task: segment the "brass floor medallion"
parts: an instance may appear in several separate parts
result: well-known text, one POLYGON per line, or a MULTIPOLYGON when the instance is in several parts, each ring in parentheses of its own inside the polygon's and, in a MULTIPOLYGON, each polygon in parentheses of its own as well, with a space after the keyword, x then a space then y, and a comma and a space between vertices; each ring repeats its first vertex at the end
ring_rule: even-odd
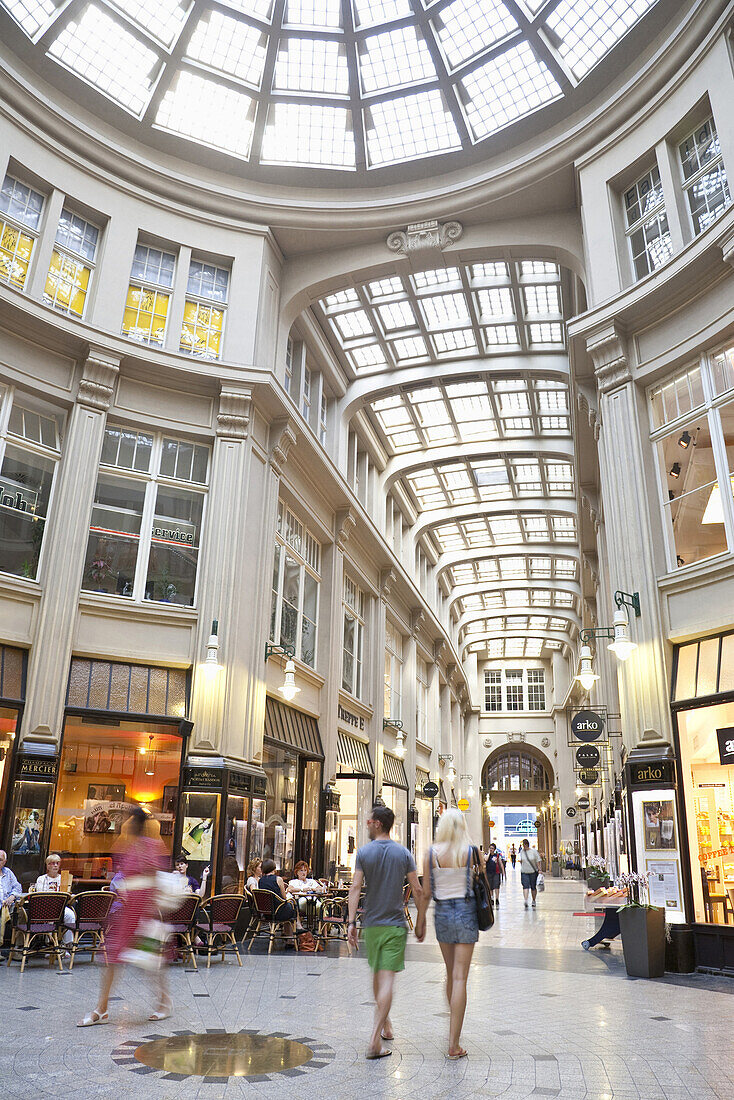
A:
POLYGON ((140 1044, 134 1051, 134 1058, 145 1066, 176 1075, 219 1078, 261 1076, 295 1069, 308 1063, 314 1056, 314 1050, 300 1042, 282 1037, 240 1033, 213 1033, 180 1035, 156 1039, 140 1044))

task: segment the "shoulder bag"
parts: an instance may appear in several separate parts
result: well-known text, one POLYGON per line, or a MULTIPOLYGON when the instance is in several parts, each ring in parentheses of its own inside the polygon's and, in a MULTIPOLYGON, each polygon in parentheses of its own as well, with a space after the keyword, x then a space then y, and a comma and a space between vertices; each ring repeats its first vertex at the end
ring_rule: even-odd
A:
POLYGON ((493 908, 490 904, 490 893, 485 873, 482 867, 477 848, 472 847, 472 889, 477 912, 478 927, 480 931, 488 930, 493 926, 494 920, 493 908))

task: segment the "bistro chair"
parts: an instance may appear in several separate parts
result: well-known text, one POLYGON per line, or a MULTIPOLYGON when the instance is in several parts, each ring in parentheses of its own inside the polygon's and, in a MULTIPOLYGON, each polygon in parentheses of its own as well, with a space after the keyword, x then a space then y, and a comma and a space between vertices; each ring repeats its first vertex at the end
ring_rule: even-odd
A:
POLYGON ((242 938, 243 946, 248 936, 252 935, 254 938, 256 928, 258 923, 258 913, 252 891, 245 886, 243 892, 248 915, 248 923, 242 938))
POLYGON ((72 904, 76 917, 73 941, 70 947, 71 957, 69 968, 72 971, 77 952, 82 945, 82 940, 85 936, 91 938, 91 961, 94 962, 96 953, 100 949, 103 953, 106 961, 105 933, 111 907, 117 896, 110 891, 85 891, 74 896, 72 904))
POLYGON ((325 941, 330 938, 347 940, 348 932, 348 904, 346 899, 342 897, 332 897, 325 900, 320 920, 319 934, 325 941))
POLYGON ((231 944, 237 957, 238 965, 242 965, 235 935, 235 927, 245 899, 243 895, 219 894, 211 897, 200 906, 194 930, 204 941, 207 954, 207 969, 210 968, 212 954, 220 950, 224 962, 226 944, 231 944))
MULTIPOLYGON (((277 915, 283 907, 290 904, 274 892, 266 889, 254 889, 252 893, 257 919, 257 923, 249 943, 248 952, 258 935, 269 936, 268 953, 270 953, 273 942, 282 924, 294 918, 277 915), (261 931, 264 924, 269 925, 266 929, 261 931)), ((294 943, 298 952, 298 936, 294 934, 294 943)))
POLYGON ((35 892, 27 896, 23 903, 16 906, 13 936, 7 962, 8 967, 15 952, 20 952, 21 960, 21 974, 24 970, 27 958, 36 948, 32 946, 37 937, 47 937, 50 942, 44 949, 49 953, 49 967, 55 957, 59 966, 59 970, 63 972, 62 955, 65 949, 60 939, 64 926, 64 911, 70 900, 70 894, 57 892, 35 892))
POLYGON ((412 931, 414 926, 409 906, 409 904, 412 894, 412 889, 410 884, 405 884, 403 892, 403 907, 406 920, 411 931, 412 931))
POLYGON ((183 897, 179 906, 173 911, 166 914, 162 919, 169 928, 184 958, 188 953, 194 969, 198 969, 194 947, 197 919, 199 915, 200 897, 196 894, 188 894, 183 897))

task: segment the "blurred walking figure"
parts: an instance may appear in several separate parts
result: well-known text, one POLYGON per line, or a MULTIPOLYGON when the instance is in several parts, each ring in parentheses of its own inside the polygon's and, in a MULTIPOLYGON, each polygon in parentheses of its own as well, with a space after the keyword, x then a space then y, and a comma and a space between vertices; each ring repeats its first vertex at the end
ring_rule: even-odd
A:
POLYGON ((435 930, 446 968, 446 995, 450 1011, 448 1059, 456 1060, 466 1057, 468 1052, 459 1044, 466 1007, 468 974, 479 931, 476 903, 473 891, 473 867, 476 861, 484 869, 483 859, 469 837, 464 814, 457 809, 448 809, 440 818, 436 832, 436 842, 425 857, 423 875, 423 895, 419 899, 415 935, 421 941, 425 934, 426 912, 432 895, 435 900, 435 930))
POLYGON ((540 856, 536 849, 531 849, 527 839, 523 839, 519 855, 520 868, 525 908, 528 908, 529 893, 532 893, 532 907, 536 908, 538 874, 540 870, 540 856))
POLYGON ((510 857, 512 864, 513 870, 515 869, 517 857, 517 850, 515 844, 513 843, 510 850, 510 857))
POLYGON ((505 874, 505 862, 495 843, 491 843, 486 863, 486 870, 490 893, 490 904, 494 904, 495 908, 499 908, 499 898, 501 882, 505 874), (492 902, 492 895, 494 895, 494 902, 492 902))
MULTIPOLYGON (((117 883, 117 891, 123 903, 112 919, 106 938, 107 965, 103 973, 97 1006, 82 1019, 77 1026, 85 1027, 108 1023, 108 1000, 120 963, 126 962, 126 955, 141 945, 147 924, 158 920, 158 895, 157 872, 167 867, 167 855, 163 842, 145 835, 145 828, 148 817, 140 807, 136 807, 125 824, 124 833, 126 848, 121 858, 120 867, 121 878, 117 883)), ((157 984, 157 1006, 148 1019, 157 1021, 169 1017, 173 1009, 163 964, 155 972, 157 984)))

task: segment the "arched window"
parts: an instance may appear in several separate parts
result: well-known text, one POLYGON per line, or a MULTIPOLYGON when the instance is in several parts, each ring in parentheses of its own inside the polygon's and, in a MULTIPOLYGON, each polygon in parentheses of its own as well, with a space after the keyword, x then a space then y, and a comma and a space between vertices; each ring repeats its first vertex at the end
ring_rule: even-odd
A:
POLYGON ((551 779, 547 768, 541 759, 529 751, 521 749, 509 747, 496 752, 483 768, 483 787, 490 791, 516 791, 525 790, 540 791, 552 789, 551 779))

